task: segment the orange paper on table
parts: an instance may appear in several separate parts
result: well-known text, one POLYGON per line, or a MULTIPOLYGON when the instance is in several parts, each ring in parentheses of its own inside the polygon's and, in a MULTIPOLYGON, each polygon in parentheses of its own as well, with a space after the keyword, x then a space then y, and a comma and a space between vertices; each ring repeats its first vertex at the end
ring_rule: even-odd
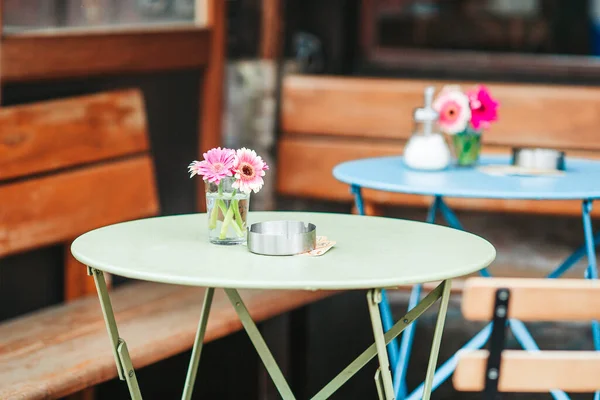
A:
POLYGON ((336 244, 336 242, 328 239, 326 236, 318 236, 316 242, 316 247, 314 250, 300 254, 298 255, 305 256, 319 256, 324 254, 336 244))

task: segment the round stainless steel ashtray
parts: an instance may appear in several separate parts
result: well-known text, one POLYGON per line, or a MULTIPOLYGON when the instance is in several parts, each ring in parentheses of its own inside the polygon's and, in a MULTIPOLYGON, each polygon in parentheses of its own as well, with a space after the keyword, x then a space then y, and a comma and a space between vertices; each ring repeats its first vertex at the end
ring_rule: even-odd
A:
POLYGON ((316 226, 311 223, 306 223, 298 221, 270 221, 252 224, 248 229, 247 246, 250 251, 257 254, 268 255, 292 255, 304 253, 315 249, 316 245, 316 226))
POLYGON ((524 168, 540 170, 548 170, 565 171, 565 153, 562 151, 552 149, 536 148, 513 148, 512 165, 524 168))

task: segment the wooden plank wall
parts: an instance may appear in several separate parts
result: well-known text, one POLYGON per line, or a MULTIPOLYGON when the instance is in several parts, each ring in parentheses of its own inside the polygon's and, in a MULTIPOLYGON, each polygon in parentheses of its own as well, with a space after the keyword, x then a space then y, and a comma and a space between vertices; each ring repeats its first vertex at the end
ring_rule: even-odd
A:
MULTIPOLYGON (((423 89, 430 84, 441 87, 445 82, 409 80, 334 77, 292 76, 284 78, 282 94, 281 123, 283 134, 279 143, 279 159, 278 190, 282 195, 337 201, 351 201, 351 196, 346 185, 336 181, 331 174, 332 167, 343 161, 361 158, 401 154, 404 144, 413 131, 412 116, 414 109, 423 103, 423 89)), ((501 102, 501 120, 484 137, 484 152, 508 154, 512 146, 533 146, 565 149, 570 156, 600 157, 600 134, 596 131, 600 123, 600 89, 585 87, 514 84, 490 84, 489 88, 501 102)), ((581 203, 574 201, 518 201, 471 199, 448 199, 454 208, 532 213, 580 215, 581 203)), ((420 196, 395 194, 366 190, 365 194, 366 202, 391 205, 427 206, 432 199, 420 196)), ((461 82, 462 86, 473 85, 469 82, 461 82)))

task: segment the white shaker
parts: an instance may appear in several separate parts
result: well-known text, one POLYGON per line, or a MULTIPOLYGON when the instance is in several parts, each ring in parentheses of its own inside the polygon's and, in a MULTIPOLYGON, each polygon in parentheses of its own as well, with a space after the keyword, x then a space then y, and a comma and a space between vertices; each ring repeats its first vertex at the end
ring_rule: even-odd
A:
POLYGON ((439 115, 432 107, 434 91, 434 87, 427 87, 424 92, 425 104, 423 108, 419 108, 415 110, 414 115, 415 128, 413 133, 406 145, 404 151, 404 162, 409 168, 417 170, 433 171, 442 170, 448 167, 451 162, 451 153, 443 135, 439 130, 437 122, 439 115))

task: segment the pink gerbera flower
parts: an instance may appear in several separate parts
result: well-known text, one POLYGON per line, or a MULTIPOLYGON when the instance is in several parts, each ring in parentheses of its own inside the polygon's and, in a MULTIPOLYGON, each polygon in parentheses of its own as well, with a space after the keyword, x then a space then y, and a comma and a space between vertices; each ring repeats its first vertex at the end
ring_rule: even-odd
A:
POLYGON ((499 106, 499 102, 492 98, 487 88, 483 85, 467 92, 467 95, 469 99, 471 110, 471 123, 476 130, 489 128, 491 122, 497 121, 498 117, 497 110, 499 106))
POLYGON ((261 157, 257 155, 255 151, 244 148, 237 150, 236 158, 236 162, 234 169, 236 181, 231 186, 245 193, 249 193, 253 190, 256 194, 261 189, 264 183, 263 178, 268 167, 261 157))
POLYGON ((219 184, 221 179, 233 176, 234 172, 233 170, 236 162, 235 150, 218 147, 210 150, 203 155, 204 157, 204 161, 195 161, 190 164, 188 168, 191 177, 198 175, 202 176, 208 182, 219 184))
POLYGON ((465 130, 471 118, 471 112, 469 104, 469 98, 459 89, 453 86, 449 86, 444 88, 435 100, 432 107, 438 112, 439 118, 438 122, 441 130, 449 134, 456 134, 465 130))

